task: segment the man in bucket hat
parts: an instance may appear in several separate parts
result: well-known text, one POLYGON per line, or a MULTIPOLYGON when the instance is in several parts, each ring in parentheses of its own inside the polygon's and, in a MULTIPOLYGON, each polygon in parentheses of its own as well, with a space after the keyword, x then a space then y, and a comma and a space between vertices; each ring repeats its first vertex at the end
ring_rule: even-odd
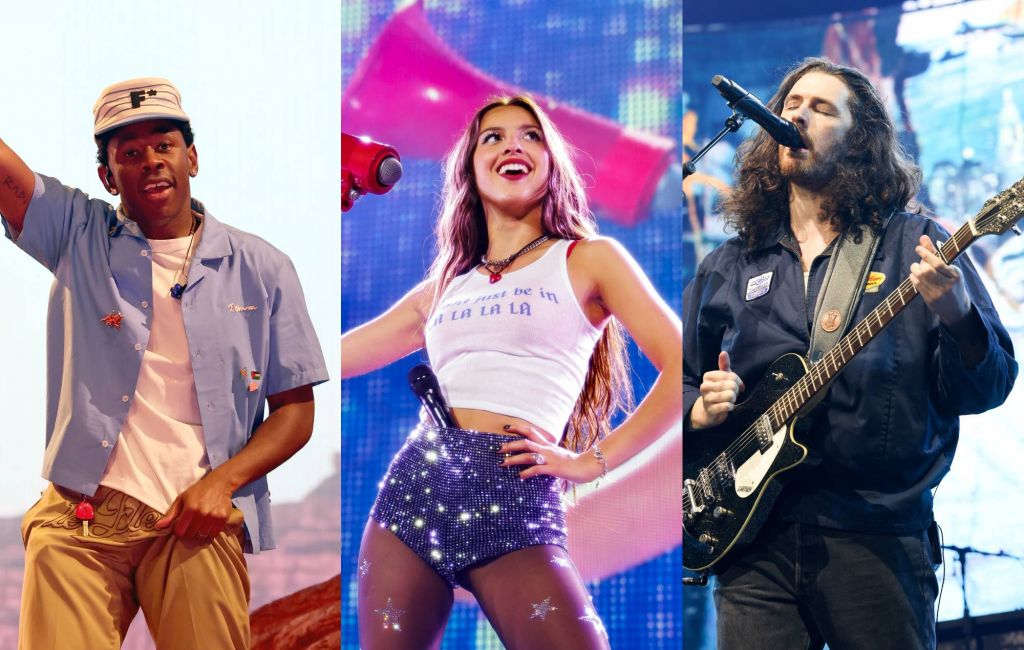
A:
POLYGON ((198 174, 198 155, 177 88, 165 79, 144 77, 105 88, 94 108, 99 176, 105 188, 121 202, 116 207, 33 172, 0 140, 0 211, 8 238, 55 274, 48 317, 47 433, 43 475, 51 484, 21 522, 26 558, 19 639, 22 650, 118 647, 140 606, 158 649, 247 648, 249 582, 242 553, 274 548, 266 474, 298 451, 313 433, 313 386, 327 379, 326 367, 291 260, 259 238, 221 224, 191 194, 191 179, 198 174))

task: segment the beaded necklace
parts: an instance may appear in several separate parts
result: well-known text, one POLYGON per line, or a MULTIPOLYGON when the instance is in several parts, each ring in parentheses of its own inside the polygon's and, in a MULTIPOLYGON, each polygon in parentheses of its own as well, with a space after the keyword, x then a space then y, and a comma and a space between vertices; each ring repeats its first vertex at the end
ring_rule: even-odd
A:
POLYGON ((493 284, 501 280, 503 272, 520 256, 536 248, 549 239, 550 235, 544 234, 539 237, 508 257, 500 260, 491 261, 487 259, 486 254, 481 257, 481 263, 490 273, 489 282, 493 284))

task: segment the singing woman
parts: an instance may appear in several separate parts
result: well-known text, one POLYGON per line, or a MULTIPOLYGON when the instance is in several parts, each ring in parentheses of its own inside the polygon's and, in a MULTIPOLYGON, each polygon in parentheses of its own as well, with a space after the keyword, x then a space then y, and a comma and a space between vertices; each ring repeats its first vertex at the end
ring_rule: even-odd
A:
POLYGON ((342 376, 349 377, 370 372, 425 347, 456 427, 436 427, 423 418, 390 465, 364 531, 359 556, 358 615, 361 648, 438 648, 457 586, 471 590, 506 648, 608 648, 606 631, 566 550, 564 484, 594 482, 648 446, 681 419, 681 325, 628 253, 613 240, 599 236, 566 142, 544 112, 527 97, 493 100, 478 111, 446 160, 441 215, 436 228, 438 253, 425 280, 382 315, 342 336, 342 376), (660 372, 649 392, 634 410, 628 377, 624 329, 660 372), (629 414, 614 430, 609 421, 620 408, 629 414))

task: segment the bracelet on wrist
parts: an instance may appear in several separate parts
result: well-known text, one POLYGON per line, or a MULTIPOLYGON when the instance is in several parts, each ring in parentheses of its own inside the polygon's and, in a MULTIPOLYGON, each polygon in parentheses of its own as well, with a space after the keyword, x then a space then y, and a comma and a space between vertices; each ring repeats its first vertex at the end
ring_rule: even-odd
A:
POLYGON ((599 445, 595 444, 591 448, 591 449, 593 455, 601 465, 602 471, 596 480, 599 481, 607 476, 608 470, 608 466, 607 461, 599 445))

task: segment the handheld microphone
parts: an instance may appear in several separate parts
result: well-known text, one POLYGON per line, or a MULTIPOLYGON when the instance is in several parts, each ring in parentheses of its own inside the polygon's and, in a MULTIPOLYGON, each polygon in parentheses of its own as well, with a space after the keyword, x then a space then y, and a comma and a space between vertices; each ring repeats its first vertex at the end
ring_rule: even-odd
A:
POLYGON ((442 394, 436 377, 429 366, 421 364, 412 368, 408 374, 408 380, 411 388, 436 426, 442 428, 457 428, 442 394))
POLYGON ((711 82, 727 102, 729 107, 751 119, 763 128, 771 137, 784 146, 792 148, 807 148, 798 130, 793 123, 778 116, 763 104, 758 98, 747 91, 740 86, 721 75, 716 75, 711 82))
POLYGON ((366 193, 383 194, 389 191, 401 177, 403 171, 398 152, 394 147, 375 142, 365 137, 356 137, 342 132, 341 143, 342 209, 348 211, 356 199, 366 193))

